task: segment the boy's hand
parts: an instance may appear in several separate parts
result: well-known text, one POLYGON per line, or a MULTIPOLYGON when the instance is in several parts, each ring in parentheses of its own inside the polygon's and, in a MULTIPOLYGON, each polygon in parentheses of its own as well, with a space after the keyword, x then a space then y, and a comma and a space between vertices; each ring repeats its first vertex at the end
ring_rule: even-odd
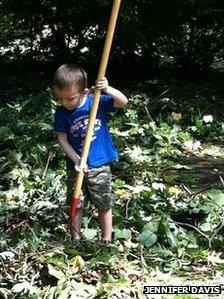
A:
POLYGON ((80 162, 79 164, 75 164, 75 169, 78 173, 79 172, 82 170, 85 172, 89 171, 88 170, 88 168, 87 164, 86 164, 82 166, 81 166, 80 162))
POLYGON ((103 76, 103 78, 97 81, 96 82, 95 88, 97 88, 105 92, 107 91, 108 85, 109 87, 108 81, 105 76, 104 78, 103 76))

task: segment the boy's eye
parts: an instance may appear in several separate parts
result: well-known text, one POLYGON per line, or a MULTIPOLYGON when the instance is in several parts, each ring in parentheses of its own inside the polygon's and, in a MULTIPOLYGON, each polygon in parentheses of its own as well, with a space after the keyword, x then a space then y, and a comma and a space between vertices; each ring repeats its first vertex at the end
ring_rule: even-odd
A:
POLYGON ((78 94, 77 96, 72 97, 68 99, 68 101, 72 101, 78 99, 79 98, 78 94))
POLYGON ((69 97, 58 97, 59 102, 60 101, 64 101, 71 102, 77 99, 79 99, 80 95, 75 95, 77 96, 69 97))

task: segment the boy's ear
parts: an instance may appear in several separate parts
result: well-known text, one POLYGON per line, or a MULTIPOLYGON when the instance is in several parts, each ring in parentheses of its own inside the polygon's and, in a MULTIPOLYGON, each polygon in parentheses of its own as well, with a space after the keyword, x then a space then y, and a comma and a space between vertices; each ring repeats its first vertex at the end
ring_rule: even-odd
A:
POLYGON ((90 89, 86 88, 85 87, 84 94, 86 94, 90 91, 88 90, 90 89))

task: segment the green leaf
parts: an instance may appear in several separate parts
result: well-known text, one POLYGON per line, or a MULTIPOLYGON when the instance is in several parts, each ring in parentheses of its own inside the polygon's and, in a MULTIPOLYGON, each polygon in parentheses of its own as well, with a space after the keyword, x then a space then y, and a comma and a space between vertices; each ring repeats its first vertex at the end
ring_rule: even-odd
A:
POLYGON ((123 188, 124 184, 124 181, 120 180, 121 179, 116 179, 113 184, 114 186, 114 188, 119 189, 119 188, 123 188))
POLYGON ((168 232, 169 232, 169 224, 168 220, 166 216, 165 216, 161 217, 161 218, 159 222, 158 229, 158 234, 162 236, 162 237, 166 237, 168 232))
POLYGON ((167 235, 167 238, 169 242, 171 245, 171 246, 175 246, 175 247, 179 245, 180 247, 179 243, 180 243, 178 240, 178 239, 173 232, 170 231, 167 235))
POLYGON ((205 129, 205 127, 202 120, 197 118, 195 121, 195 124, 197 128, 200 132, 202 135, 204 133, 205 129))
POLYGON ((119 229, 115 229, 115 239, 130 239, 131 237, 131 231, 128 229, 121 229, 123 230, 119 229))
POLYGON ((48 269, 49 275, 53 276, 59 280, 63 280, 67 278, 66 277, 64 273, 60 270, 55 269, 51 264, 48 264, 48 269))
MULTIPOLYGON (((45 259, 45 262, 55 266, 62 267, 66 265, 65 259, 63 255, 52 253, 52 255, 48 254, 46 254, 44 255, 45 259)), ((42 236, 43 236, 43 232, 41 231, 42 236)), ((45 234, 47 233, 45 232, 44 232, 45 234)))
POLYGON ((204 232, 207 232, 212 230, 211 223, 205 222, 207 223, 202 223, 204 224, 200 225, 200 229, 204 232))
POLYGON ((222 205, 224 205, 224 193, 217 189, 213 189, 209 191, 209 197, 217 204, 221 206, 222 205))
POLYGON ((5 141, 11 139, 15 138, 14 137, 14 135, 10 128, 6 126, 2 126, 1 128, 0 126, 0 139, 1 141, 5 141))
POLYGON ((158 228, 158 222, 152 221, 151 222, 144 225, 143 230, 143 231, 148 230, 154 233, 157 232, 158 228))
POLYGON ((149 246, 149 247, 153 245, 157 240, 157 236, 152 232, 149 230, 145 230, 139 235, 138 240, 142 245, 149 246))
POLYGON ((83 234, 87 240, 91 240, 95 238, 93 237, 96 237, 97 233, 97 230, 93 229, 85 228, 83 232, 83 234))

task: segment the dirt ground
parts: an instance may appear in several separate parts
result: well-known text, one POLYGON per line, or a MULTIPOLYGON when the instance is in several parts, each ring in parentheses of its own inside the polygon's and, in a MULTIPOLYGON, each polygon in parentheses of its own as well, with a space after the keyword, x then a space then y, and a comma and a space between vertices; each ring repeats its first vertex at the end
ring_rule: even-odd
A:
POLYGON ((181 157, 179 161, 179 165, 178 169, 176 168, 163 168, 162 172, 164 176, 171 174, 174 178, 176 184, 180 186, 182 185, 186 185, 186 181, 189 183, 188 190, 194 194, 198 194, 213 188, 224 189, 224 148, 219 148, 220 156, 216 157, 208 156, 203 157, 194 155, 190 156, 185 156, 181 157))

